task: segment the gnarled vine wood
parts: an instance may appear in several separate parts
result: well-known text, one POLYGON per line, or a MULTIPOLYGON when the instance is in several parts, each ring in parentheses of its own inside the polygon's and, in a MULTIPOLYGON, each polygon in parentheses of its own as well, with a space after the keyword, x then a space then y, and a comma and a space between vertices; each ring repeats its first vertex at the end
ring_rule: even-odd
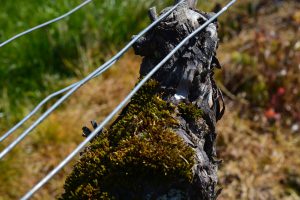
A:
MULTIPOLYGON (((92 141, 91 145, 82 152, 80 161, 76 164, 73 171, 66 181, 65 186, 65 192, 60 199, 174 199, 211 200, 217 197, 217 174, 218 162, 216 158, 215 141, 216 137, 215 124, 222 116, 224 112, 224 106, 221 93, 214 82, 213 75, 214 68, 221 68, 215 54, 218 46, 217 21, 207 27, 178 51, 153 77, 130 102, 111 126, 92 141)), ((187 36, 212 16, 210 13, 199 11, 195 9, 196 0, 187 0, 157 26, 140 39, 134 46, 135 53, 143 57, 140 72, 142 78, 177 45, 187 36)), ((156 8, 151 8, 148 14, 151 20, 157 20, 156 8)), ((84 128, 85 135, 89 134, 89 130, 84 128)), ((166 12, 169 8, 165 8, 162 13, 166 12)))

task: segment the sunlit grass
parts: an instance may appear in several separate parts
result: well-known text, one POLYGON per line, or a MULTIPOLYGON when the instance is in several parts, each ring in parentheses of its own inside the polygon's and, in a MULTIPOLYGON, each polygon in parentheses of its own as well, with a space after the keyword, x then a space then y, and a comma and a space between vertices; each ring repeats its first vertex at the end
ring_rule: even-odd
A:
MULTIPOLYGON (((133 56, 131 52, 118 62, 115 67, 107 72, 104 76, 92 81, 82 88, 72 97, 68 101, 62 110, 55 112, 23 141, 2 161, 0 161, 0 183, 7 183, 5 184, 0 184, 0 199, 17 199, 22 195, 65 157, 84 139, 81 132, 81 128, 85 125, 90 127, 90 121, 94 119, 100 122, 122 99, 134 85, 138 78, 138 68, 141 60, 137 57, 133 56)), ((62 192, 64 180, 69 173, 72 167, 72 162, 67 167, 45 186, 35 197, 35 199, 51 199, 62 192)), ((1 150, 18 135, 17 131, 13 136, 0 145, 1 150)), ((26 125, 33 123, 31 119, 26 125)))
MULTIPOLYGON (((132 35, 138 32, 149 23, 147 16, 147 9, 152 5, 158 5, 160 9, 161 7, 168 2, 139 0, 132 0, 128 1, 118 0, 113 1, 95 0, 68 18, 16 40, 0 49, 0 113, 3 113, 5 119, 0 119, 0 121, 7 120, 13 122, 20 118, 24 112, 23 107, 30 107, 52 91, 61 88, 65 85, 65 80, 71 77, 81 77, 91 71, 106 60, 108 55, 117 50, 124 42, 129 41, 132 35)), ((82 2, 81 0, 69 1, 56 1, 48 0, 41 2, 33 0, 17 0, 15 1, 7 1, 1 2, 0 13, 0 41, 3 41, 18 33, 36 25, 58 16, 64 13, 82 2)))
MULTIPOLYGON (((264 102, 260 101, 262 93, 272 90, 272 80, 263 74, 277 74, 283 66, 278 64, 282 57, 290 52, 299 53, 299 49, 291 51, 298 39, 285 28, 281 29, 283 37, 273 38, 266 43, 272 45, 259 49, 263 52, 274 47, 273 40, 280 44, 290 43, 285 48, 272 51, 268 64, 263 63, 264 53, 259 53, 260 60, 255 53, 258 48, 246 48, 255 41, 255 33, 262 31, 257 29, 257 20, 251 10, 258 1, 250 1, 253 3, 243 4, 241 0, 231 12, 220 18, 220 34, 225 42, 220 44, 218 56, 224 68, 218 76, 227 89, 239 98, 245 98, 246 105, 236 101, 228 101, 226 114, 219 124, 218 133, 219 141, 218 145, 220 159, 224 160, 220 170, 220 182, 224 189, 219 199, 259 199, 259 195, 268 195, 280 199, 299 199, 300 194, 296 180, 300 178, 299 141, 299 133, 291 134, 288 126, 283 128, 279 122, 269 124, 264 115, 264 110, 269 104, 269 96, 264 102), (254 84, 252 80, 261 80, 254 84), (261 84, 265 87, 255 87, 261 84), (236 85, 239 90, 233 90, 236 85), (244 23, 238 22, 239 18, 244 23), (247 87, 242 87, 244 82, 247 87)), ((149 23, 146 12, 150 5, 158 4, 162 7, 162 1, 151 2, 145 1, 109 1, 99 0, 83 9, 67 19, 24 37, 0 49, 0 130, 1 134, 15 122, 31 110, 36 103, 51 92, 66 85, 74 82, 91 71, 106 59, 134 34, 149 23)), ((24 141, 0 164, 0 200, 17 199, 23 194, 69 153, 81 140, 81 127, 89 124, 90 120, 95 119, 99 122, 124 97, 137 81, 140 60, 131 53, 118 63, 117 66, 81 89, 24 141)), ((0 40, 2 41, 19 32, 63 13, 81 2, 77 0, 71 1, 54 1, 16 0, 1 2, 0 13, 0 27, 6 27, 0 30, 0 40)), ((286 96, 285 105, 289 106, 295 114, 299 108, 299 75, 298 66, 291 64, 284 79, 279 82, 291 92, 286 96)), ((72 164, 67 167, 38 193, 35 199, 51 199, 62 192, 62 187, 65 177, 70 171, 72 164)), ((200 9, 209 10, 215 5, 199 0, 200 9)), ((263 24, 270 25, 269 14, 259 16, 259 19, 269 19, 263 24)), ((295 119, 288 115, 283 117, 292 124, 295 119)), ((2 150, 17 134, 0 146, 2 150)), ((300 60, 295 55, 289 60, 294 63, 300 60)), ((280 11, 294 16, 290 7, 289 12, 280 11)), ((281 16, 275 12, 273 17, 281 16)))

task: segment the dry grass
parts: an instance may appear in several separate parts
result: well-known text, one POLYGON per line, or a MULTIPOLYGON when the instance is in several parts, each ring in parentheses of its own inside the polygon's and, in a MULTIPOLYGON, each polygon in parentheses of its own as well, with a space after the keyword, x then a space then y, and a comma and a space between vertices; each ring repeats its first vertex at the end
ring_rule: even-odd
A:
POLYGON ((258 199, 263 200, 270 199, 291 199, 295 200, 300 198, 299 193, 299 188, 291 186, 292 178, 300 178, 300 159, 299 155, 300 149, 300 139, 299 135, 291 135, 284 129, 279 127, 273 133, 263 132, 258 132, 252 128, 253 121, 241 118, 236 111, 236 105, 228 110, 223 119, 218 126, 219 133, 218 138, 218 149, 219 157, 223 159, 223 163, 219 172, 221 185, 224 189, 220 196, 220 200, 231 199, 245 199, 254 200, 258 199))
POLYGON ((300 124, 299 111, 300 65, 300 52, 298 47, 299 41, 299 28, 300 24, 299 17, 299 4, 295 1, 288 1, 277 6, 266 4, 254 18, 248 18, 242 31, 225 44, 221 45, 220 52, 221 60, 226 62, 221 76, 228 93, 232 100, 227 99, 228 111, 218 125, 218 153, 220 158, 224 160, 219 172, 220 178, 220 184, 224 189, 219 199, 224 200, 234 199, 265 200, 279 199, 292 200, 300 200, 300 131, 291 128, 300 124), (282 96, 277 93, 281 90, 285 91, 282 96), (274 113, 269 111, 274 109, 274 113))
MULTIPOLYGON (((80 89, 63 107, 54 113, 35 131, 10 154, 7 157, 0 165, 0 199, 3 200, 19 198, 23 194, 64 158, 84 139, 81 135, 81 128, 85 125, 90 125, 89 121, 94 119, 100 122, 122 99, 127 94, 137 81, 140 60, 131 53, 118 62, 116 66, 107 72, 103 76, 92 81, 88 84, 80 89)), ((36 195, 34 199, 41 199, 45 200, 50 199, 62 193, 64 180, 71 170, 72 164, 70 164, 52 180, 36 195)), ((12 140, 11 138, 6 144, 12 140)))
MULTIPOLYGON (((291 134, 291 125, 300 123, 297 117, 299 109, 299 77, 300 67, 294 64, 300 63, 299 49, 293 50, 295 54, 290 57, 281 49, 270 55, 273 63, 265 63, 253 53, 257 50, 257 46, 250 46, 257 43, 257 33, 275 33, 280 44, 290 43, 291 48, 299 39, 299 30, 293 30, 289 24, 285 27, 279 27, 283 19, 289 19, 295 24, 300 19, 296 1, 289 1, 275 11, 262 13, 255 17, 249 18, 242 32, 231 38, 227 44, 221 44, 219 50, 220 61, 224 64, 224 73, 218 75, 228 90, 227 94, 234 100, 227 99, 227 112, 218 125, 218 155, 224 161, 220 168, 220 186, 224 188, 219 199, 224 200, 238 199, 261 200, 283 199, 290 200, 300 199, 300 138, 299 131, 291 134), (275 95, 271 92, 278 86, 264 72, 278 74, 287 57, 291 62, 283 66, 287 69, 287 74, 280 83, 286 88, 288 94, 281 103, 281 107, 292 108, 277 111, 282 117, 272 122, 265 116, 265 110, 272 106, 271 98, 266 98, 266 102, 261 105, 254 104, 251 99, 258 96, 263 92, 267 92, 268 96, 275 95), (271 87, 254 94, 241 87, 236 90, 231 83, 242 84, 239 80, 252 84, 251 80, 247 79, 250 75, 256 77, 262 77, 263 83, 271 87), (251 98, 245 97, 245 93, 252 94, 251 98), (238 57, 236 53, 242 52, 242 58, 238 57), (294 80, 291 84, 288 80, 294 80)), ((63 108, 59 109, 9 155, 4 162, 0 162, 0 200, 16 199, 23 194, 60 161, 82 140, 81 133, 81 127, 89 124, 90 120, 95 119, 100 122, 128 92, 134 85, 137 80, 140 60, 131 53, 126 56, 111 70, 105 74, 102 78, 98 78, 82 88, 67 102, 63 108)), ((62 172, 53 179, 36 195, 34 199, 52 199, 62 192, 62 185, 71 168, 71 163, 62 172)), ((274 39, 263 41, 262 44, 273 44, 274 39)), ((262 50, 269 50, 270 46, 266 45, 262 50)))

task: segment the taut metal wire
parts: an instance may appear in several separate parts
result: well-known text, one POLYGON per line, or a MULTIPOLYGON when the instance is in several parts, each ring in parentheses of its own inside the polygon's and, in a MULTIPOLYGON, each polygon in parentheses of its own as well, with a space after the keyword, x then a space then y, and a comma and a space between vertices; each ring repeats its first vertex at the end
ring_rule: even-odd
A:
POLYGON ((125 98, 104 120, 83 142, 78 145, 76 149, 69 154, 65 159, 48 174, 38 183, 27 193, 20 200, 27 200, 33 195, 45 184, 56 174, 69 162, 71 161, 73 157, 80 152, 82 148, 88 144, 97 134, 98 132, 102 130, 117 113, 121 111, 121 110, 137 92, 165 63, 183 46, 192 38, 207 26, 215 20, 231 6, 238 0, 232 0, 224 7, 217 13, 183 40, 157 65, 149 72, 125 98))

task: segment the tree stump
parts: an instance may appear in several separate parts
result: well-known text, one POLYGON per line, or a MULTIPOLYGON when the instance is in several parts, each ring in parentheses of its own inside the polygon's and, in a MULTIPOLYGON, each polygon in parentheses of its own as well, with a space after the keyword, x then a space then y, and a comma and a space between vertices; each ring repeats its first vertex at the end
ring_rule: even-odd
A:
MULTIPOLYGON (((215 124, 222 117, 225 108, 223 102, 222 96, 213 79, 213 71, 215 67, 220 68, 220 64, 215 56, 218 45, 217 22, 213 22, 185 45, 168 61, 138 93, 124 109, 116 120, 108 129, 101 132, 82 153, 80 161, 75 165, 72 173, 67 179, 64 187, 66 192, 59 199, 174 199, 207 200, 216 199, 218 191, 216 191, 218 162, 216 158, 215 141, 216 137, 215 124)), ((141 78, 145 75, 187 36, 212 16, 211 14, 200 11, 194 9, 195 0, 187 0, 157 26, 140 39, 134 46, 135 53, 144 57, 140 70, 141 78)), ((150 9, 149 15, 151 20, 157 20, 155 9, 150 9)), ((90 130, 84 128, 85 135, 89 134, 90 130)), ((171 8, 165 8, 162 13, 166 12, 171 8)))

